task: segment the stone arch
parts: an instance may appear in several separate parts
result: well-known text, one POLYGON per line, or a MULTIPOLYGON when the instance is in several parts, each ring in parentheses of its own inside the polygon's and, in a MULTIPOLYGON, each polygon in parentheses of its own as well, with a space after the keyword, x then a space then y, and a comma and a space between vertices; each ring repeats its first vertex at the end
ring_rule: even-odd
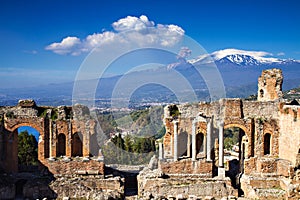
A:
POLYGON ((66 154, 66 135, 62 133, 60 133, 57 138, 57 156, 65 156, 66 154))
POLYGON ((244 148, 245 150, 244 154, 245 158, 249 158, 250 157, 252 153, 252 149, 251 144, 248 143, 251 142, 252 138, 251 136, 251 132, 245 125, 238 123, 232 123, 224 125, 224 129, 236 127, 242 129, 245 135, 244 136, 240 136, 239 141, 240 139, 240 143, 243 142, 243 144, 240 144, 240 146, 243 146, 244 143, 244 148))
POLYGON ((14 131, 20 127, 24 126, 28 126, 33 128, 37 130, 40 134, 40 135, 44 136, 44 131, 40 126, 40 124, 25 122, 21 122, 23 123, 18 123, 12 126, 13 127, 9 128, 6 129, 12 132, 14 131))
MULTIPOLYGON (((11 136, 9 137, 13 138, 17 138, 18 136, 18 128, 22 127, 23 126, 28 126, 33 128, 37 130, 39 133, 38 148, 38 160, 42 163, 44 163, 46 158, 49 156, 49 150, 47 145, 49 141, 45 140, 45 133, 44 129, 39 122, 40 121, 35 121, 35 119, 28 119, 31 121, 23 122, 13 123, 10 121, 11 126, 5 126, 6 130, 10 132, 11 136)), ((18 171, 18 157, 17 159, 18 149, 17 147, 18 143, 16 139, 14 142, 13 140, 14 145, 9 145, 9 150, 8 148, 7 153, 11 154, 11 158, 12 158, 10 162, 12 162, 10 167, 7 167, 12 169, 12 171, 18 171)))
POLYGON ((248 134, 248 129, 243 125, 235 123, 231 123, 229 124, 224 125, 224 129, 230 128, 237 127, 243 130, 247 136, 248 136, 247 132, 248 134))
POLYGON ((245 158, 249 158, 251 155, 251 144, 249 144, 249 137, 251 140, 251 137, 249 129, 246 128, 246 126, 238 123, 232 123, 224 126, 224 129, 237 127, 238 128, 244 132, 241 133, 240 131, 238 140, 239 142, 239 173, 243 173, 244 171, 244 166, 245 158))

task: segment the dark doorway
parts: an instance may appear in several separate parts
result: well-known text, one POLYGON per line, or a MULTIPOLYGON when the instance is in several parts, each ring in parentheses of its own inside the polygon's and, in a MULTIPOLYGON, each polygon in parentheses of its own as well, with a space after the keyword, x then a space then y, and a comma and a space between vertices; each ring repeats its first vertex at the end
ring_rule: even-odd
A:
POLYGON ((23 191, 24 185, 25 185, 27 181, 23 179, 19 180, 15 183, 15 198, 18 199, 23 199, 23 191))
POLYGON ((137 195, 138 188, 137 175, 139 174, 133 173, 126 173, 125 176, 125 183, 124 188, 125 192, 125 196, 132 196, 137 195))
POLYGON ((204 134, 202 133, 198 133, 196 136, 196 151, 197 153, 205 151, 204 150, 204 134))
POLYGON ((77 132, 76 133, 72 135, 72 156, 76 157, 77 156, 81 156, 83 155, 82 150, 83 143, 82 142, 82 134, 77 132))
POLYGON ((264 135, 264 155, 269 155, 271 151, 270 152, 271 144, 271 134, 267 133, 264 135))
POLYGON ((58 141, 57 152, 57 156, 65 156, 66 154, 66 137, 65 135, 61 133, 61 134, 58 135, 58 141))

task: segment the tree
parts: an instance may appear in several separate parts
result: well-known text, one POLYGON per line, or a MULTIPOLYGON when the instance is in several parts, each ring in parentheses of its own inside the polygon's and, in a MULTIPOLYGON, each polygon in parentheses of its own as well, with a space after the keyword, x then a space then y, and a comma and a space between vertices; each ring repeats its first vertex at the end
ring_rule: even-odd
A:
POLYGON ((131 152, 132 150, 132 140, 130 136, 128 135, 124 137, 124 150, 128 152, 131 152))
POLYGON ((33 165, 37 165, 38 163, 38 144, 34 136, 29 134, 27 131, 22 131, 22 132, 18 134, 18 161, 19 165, 24 165, 28 166, 33 165))

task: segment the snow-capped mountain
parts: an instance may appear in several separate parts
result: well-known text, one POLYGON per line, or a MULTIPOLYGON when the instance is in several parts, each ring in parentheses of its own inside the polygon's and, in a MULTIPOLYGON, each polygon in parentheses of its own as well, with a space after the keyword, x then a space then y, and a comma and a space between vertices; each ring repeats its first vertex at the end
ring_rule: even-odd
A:
POLYGON ((214 62, 219 66, 230 65, 245 66, 278 65, 282 65, 291 64, 295 63, 300 64, 300 61, 295 60, 291 59, 283 59, 272 57, 272 54, 267 52, 261 51, 250 51, 234 49, 226 49, 222 50, 216 51, 210 54, 205 54, 200 56, 195 59, 192 59, 188 61, 190 63, 194 65, 203 64, 208 64, 214 62))

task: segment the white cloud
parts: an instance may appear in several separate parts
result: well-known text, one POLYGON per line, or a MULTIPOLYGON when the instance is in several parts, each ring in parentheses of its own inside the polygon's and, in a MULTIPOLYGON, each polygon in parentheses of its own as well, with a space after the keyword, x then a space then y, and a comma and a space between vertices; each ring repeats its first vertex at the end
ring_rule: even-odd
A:
POLYGON ((141 31, 147 29, 145 28, 154 27, 154 25, 155 25, 153 21, 149 21, 147 16, 143 15, 142 14, 139 18, 131 16, 127 16, 126 18, 119 19, 118 21, 113 23, 112 25, 114 29, 115 30, 119 32, 128 31, 141 31))
POLYGON ((34 55, 38 53, 38 51, 36 50, 25 50, 22 52, 29 54, 33 54, 34 55))
POLYGON ((61 54, 69 54, 69 53, 73 55, 77 55, 78 53, 78 51, 74 51, 75 47, 79 46, 81 43, 80 39, 76 37, 71 37, 69 36, 65 38, 60 42, 53 43, 49 45, 44 49, 49 50, 50 50, 54 52, 54 53, 61 54))
POLYGON ((284 56, 286 54, 284 52, 281 52, 277 53, 277 56, 284 56))
POLYGON ((86 36, 86 38, 81 40, 76 37, 68 37, 64 38, 61 42, 56 42, 49 45, 44 49, 46 49, 58 54, 65 54, 78 55, 84 52, 90 52, 93 48, 98 47, 104 44, 108 44, 116 42, 121 43, 131 43, 140 46, 152 44, 160 46, 172 46, 176 44, 181 40, 184 35, 184 31, 181 27, 172 24, 168 25, 158 24, 156 26, 154 22, 149 20, 147 16, 141 15, 140 17, 128 16, 117 21, 112 23, 113 31, 105 31, 101 33, 96 33, 86 36))

